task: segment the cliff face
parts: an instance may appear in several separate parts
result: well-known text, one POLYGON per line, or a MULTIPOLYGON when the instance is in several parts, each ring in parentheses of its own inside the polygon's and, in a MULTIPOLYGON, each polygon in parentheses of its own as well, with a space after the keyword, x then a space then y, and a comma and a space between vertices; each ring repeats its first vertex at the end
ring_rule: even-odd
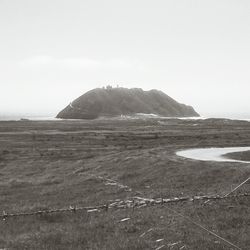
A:
POLYGON ((101 88, 97 88, 90 91, 81 96, 72 102, 57 115, 57 118, 72 119, 94 119, 102 116, 111 117, 123 115, 131 115, 139 113, 152 114, 169 117, 184 117, 199 116, 192 107, 179 103, 164 93, 157 90, 143 91, 142 89, 112 88, 105 89, 101 88))

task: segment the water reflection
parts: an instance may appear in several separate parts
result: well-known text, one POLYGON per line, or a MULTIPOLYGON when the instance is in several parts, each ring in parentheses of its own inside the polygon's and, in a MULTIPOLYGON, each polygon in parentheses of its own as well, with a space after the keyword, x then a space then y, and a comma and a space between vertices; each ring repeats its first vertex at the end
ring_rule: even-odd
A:
POLYGON ((214 147, 212 148, 205 148, 191 149, 179 151, 176 154, 179 156, 191 159, 203 161, 207 161, 226 162, 233 162, 250 163, 250 161, 244 161, 233 159, 228 158, 224 156, 225 154, 237 152, 250 151, 250 147, 234 147, 218 148, 214 147))

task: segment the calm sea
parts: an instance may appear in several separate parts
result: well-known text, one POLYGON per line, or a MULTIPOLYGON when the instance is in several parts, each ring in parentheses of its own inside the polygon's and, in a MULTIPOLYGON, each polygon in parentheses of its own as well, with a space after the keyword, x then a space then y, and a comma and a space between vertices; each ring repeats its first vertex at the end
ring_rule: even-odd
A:
POLYGON ((61 120, 59 119, 58 119, 52 116, 27 116, 23 115, 25 116, 0 116, 0 121, 18 121, 22 119, 26 119, 34 121, 36 121, 43 120, 41 121, 50 120, 61 120))
MULTIPOLYGON (((0 115, 0 121, 18 121, 22 119, 26 119, 34 121, 47 121, 45 120, 52 121, 59 121, 63 119, 54 118, 56 117, 54 116, 36 116, 22 115, 24 116, 18 115, 13 115, 15 116, 7 115, 0 115)), ((206 117, 200 116, 202 117, 190 117, 178 118, 181 119, 187 119, 194 120, 201 119, 216 118, 220 118, 218 117, 206 117)), ((236 117, 238 118, 232 117, 221 117, 223 118, 235 120, 243 120, 250 121, 250 117, 248 118, 243 117, 245 118, 236 117)), ((167 119, 171 119, 171 117, 166 117, 167 119)), ((147 114, 146 113, 143 117, 147 116, 147 114)), ((150 116, 151 118, 153 117, 151 116, 150 116)), ((157 118, 157 116, 154 117, 157 118)), ((161 118, 163 118, 162 116, 161 118)), ((175 117, 174 119, 176 119, 175 117)), ((128 117, 129 119, 129 116, 128 117)))

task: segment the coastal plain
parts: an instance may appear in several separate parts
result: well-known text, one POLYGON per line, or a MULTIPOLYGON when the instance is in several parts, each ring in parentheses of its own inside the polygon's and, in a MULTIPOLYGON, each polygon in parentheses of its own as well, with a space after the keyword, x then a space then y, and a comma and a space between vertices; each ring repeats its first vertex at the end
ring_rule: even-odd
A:
MULTIPOLYGON (((146 118, 128 119, 124 118, 114 119, 39 121, 0 121, 0 212, 4 215, 73 207, 94 207, 120 201, 133 201, 134 197, 153 199, 215 195, 224 196, 250 176, 250 165, 244 163, 201 161, 184 158, 176 155, 176 151, 194 148, 221 147, 239 147, 250 146, 250 122, 225 119, 170 119, 146 118)), ((207 231, 210 231, 230 242, 240 249, 250 249, 250 197, 239 194, 250 193, 250 183, 248 182, 233 193, 234 197, 205 202, 201 200, 187 201, 127 208, 112 208, 89 211, 85 210, 26 216, 4 217, 0 222, 0 249, 104 249, 108 250, 131 249, 237 249, 207 231), (204 230, 195 224, 201 225, 208 230, 204 230)), ((250 161, 249 152, 231 154, 231 158, 250 161)))

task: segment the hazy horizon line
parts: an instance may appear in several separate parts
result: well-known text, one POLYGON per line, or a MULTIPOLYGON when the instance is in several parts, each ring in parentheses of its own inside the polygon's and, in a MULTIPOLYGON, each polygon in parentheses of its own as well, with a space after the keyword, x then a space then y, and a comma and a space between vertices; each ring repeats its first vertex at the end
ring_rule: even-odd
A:
MULTIPOLYGON (((0 120, 8 119, 12 119, 31 118, 55 118, 57 114, 58 114, 60 110, 58 112, 54 112, 48 113, 49 112, 39 113, 41 114, 31 112, 23 113, 22 112, 18 113, 6 112, 1 112, 0 115, 0 120)), ((215 114, 209 113, 211 114, 198 114, 201 116, 199 117, 204 119, 213 118, 219 118, 238 119, 250 119, 250 114, 245 113, 247 114, 223 113, 213 113, 215 114)))

